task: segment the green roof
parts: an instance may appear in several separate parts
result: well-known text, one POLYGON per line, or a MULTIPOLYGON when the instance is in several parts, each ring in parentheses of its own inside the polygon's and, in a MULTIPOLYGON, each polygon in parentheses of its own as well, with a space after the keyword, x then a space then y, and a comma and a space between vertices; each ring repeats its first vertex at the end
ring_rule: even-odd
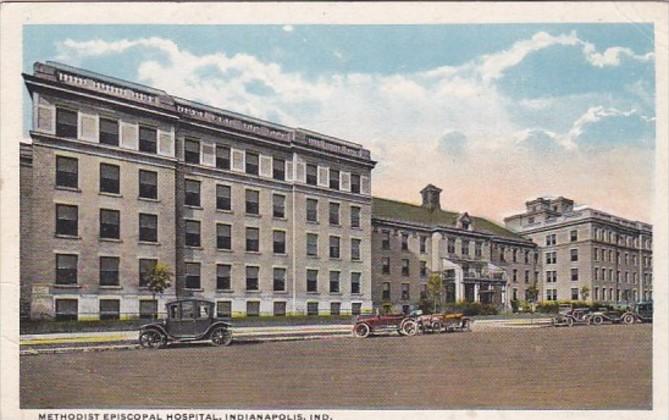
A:
MULTIPOLYGON (((382 198, 374 197, 372 203, 372 218, 384 219, 413 224, 425 225, 431 227, 443 226, 456 227, 460 213, 441 210, 436 210, 432 211, 419 205, 413 204, 382 198)), ((517 240, 528 241, 527 239, 495 223, 483 218, 469 215, 472 223, 472 227, 474 232, 489 234, 504 238, 517 240)))

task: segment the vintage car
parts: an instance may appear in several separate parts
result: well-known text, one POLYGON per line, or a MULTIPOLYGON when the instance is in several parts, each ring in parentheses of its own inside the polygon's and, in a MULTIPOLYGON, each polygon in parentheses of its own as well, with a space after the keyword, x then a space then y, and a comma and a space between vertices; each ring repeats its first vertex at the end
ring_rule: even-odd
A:
POLYGON ((622 322, 628 325, 636 323, 645 322, 652 322, 653 318, 653 302, 641 302, 634 305, 625 312, 622 316, 622 322))
POLYGON ((384 315, 361 315, 357 317, 353 329, 354 337, 365 338, 372 334, 387 333, 392 333, 396 332, 401 335, 412 336, 418 334, 418 328, 416 320, 404 314, 388 314, 384 315))
POLYGON ((140 327, 139 340, 140 345, 145 348, 163 348, 170 342, 180 342, 210 340, 215 346, 226 346, 231 344, 233 338, 230 324, 214 316, 214 302, 192 298, 170 302, 166 303, 167 319, 153 322, 140 327))
POLYGON ((570 304, 560 304, 558 310, 558 314, 552 318, 552 325, 556 327, 561 326, 566 326, 571 327, 577 324, 586 325, 590 323, 590 308, 575 308, 570 304))
POLYGON ((471 325, 473 324, 473 320, 461 313, 450 313, 424 314, 420 309, 411 313, 411 317, 415 319, 420 333, 435 333, 461 331, 471 331, 471 325))
POLYGON ((588 316, 588 323, 594 325, 600 325, 604 323, 618 323, 622 321, 621 311, 615 309, 611 309, 607 307, 601 307, 596 310, 591 312, 588 316))

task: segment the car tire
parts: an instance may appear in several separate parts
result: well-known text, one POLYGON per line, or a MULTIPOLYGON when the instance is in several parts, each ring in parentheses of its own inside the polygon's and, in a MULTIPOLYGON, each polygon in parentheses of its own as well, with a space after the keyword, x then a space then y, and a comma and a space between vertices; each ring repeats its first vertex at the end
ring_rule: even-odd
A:
POLYGON ((400 329, 401 333, 402 333, 407 336, 415 336, 418 332, 418 326, 415 320, 407 320, 402 324, 400 329))
POLYGON ((210 335, 210 339, 215 346, 229 346, 232 342, 233 338, 232 333, 228 328, 222 327, 217 327, 212 330, 210 335))
POLYGON ((591 320, 593 325, 599 325, 603 324, 604 320, 603 316, 599 315, 596 315, 591 318, 591 320))
POLYGON ((441 333, 443 329, 443 325, 442 322, 437 320, 437 321, 432 322, 431 327, 433 333, 441 333))
POLYGON ((148 330, 141 333, 139 338, 139 342, 141 347, 149 349, 158 349, 162 348, 166 345, 167 339, 165 335, 160 332, 156 330, 148 330))
POLYGON ((369 335, 371 331, 369 325, 362 323, 354 326, 353 333, 355 337, 362 338, 367 338, 369 335))
POLYGON ((623 318, 622 320, 624 324, 629 325, 634 324, 636 320, 633 314, 626 314, 623 318))
POLYGON ((571 317, 567 317, 566 320, 566 325, 569 327, 573 327, 574 325, 574 319, 571 317))
POLYGON ((472 331, 472 327, 473 321, 469 319, 467 319, 463 321, 461 329, 462 329, 462 331, 470 332, 472 331))

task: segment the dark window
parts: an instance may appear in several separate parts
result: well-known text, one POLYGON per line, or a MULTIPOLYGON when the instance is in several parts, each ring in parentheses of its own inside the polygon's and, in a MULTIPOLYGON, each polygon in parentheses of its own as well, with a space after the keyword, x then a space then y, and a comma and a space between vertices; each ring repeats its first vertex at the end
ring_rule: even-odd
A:
POLYGON ((201 246, 200 235, 200 222, 192 220, 185 220, 185 242, 186 246, 190 246, 197 247, 201 246))
POLYGON ((335 236, 330 236, 329 241, 329 250, 330 250, 329 254, 330 258, 340 258, 340 238, 335 236))
POLYGON ((390 232, 388 231, 383 231, 382 234, 382 249, 385 250, 389 250, 390 248, 390 232))
POLYGON ((146 242, 157 242, 158 240, 157 228, 158 220, 158 216, 156 215, 139 213, 139 240, 146 242))
POLYGON ((571 300, 578 300, 579 298, 579 289, 577 288, 571 288, 571 300))
POLYGON ((152 319, 157 317, 157 309, 158 305, 156 300, 140 300, 140 306, 139 304, 140 314, 140 318, 145 319, 152 319))
POLYGON ((253 266, 246 266, 246 290, 259 290, 258 280, 259 282, 259 267, 253 266))
POLYGON ((273 291, 285 291, 286 287, 286 268, 273 268, 273 291))
POLYGON ((78 130, 78 112, 59 108, 57 108, 56 113, 56 136, 60 137, 71 138, 77 138, 78 130))
POLYGON ((61 187, 74 188, 78 188, 78 160, 75 158, 56 156, 56 185, 61 187))
POLYGON ((314 233, 307 233, 306 247, 307 251, 307 256, 318 256, 318 235, 314 233))
POLYGON ((390 300, 391 292, 391 286, 389 282, 385 282, 382 286, 382 299, 385 300, 390 300))
POLYGON ((330 169, 329 174, 329 187, 332 189, 339 190, 340 186, 340 172, 337 170, 330 169))
POLYGON ((285 316, 286 314, 286 302, 274 302, 273 305, 273 315, 276 316, 285 316))
POLYGON ((420 277, 424 277, 423 278, 427 276, 427 265, 426 261, 420 261, 420 277))
POLYGON ((75 299, 55 299, 55 317, 56 321, 70 321, 78 319, 78 301, 75 299))
POLYGON ((360 315, 361 313, 361 308, 362 304, 360 303, 352 303, 352 315, 360 315))
POLYGON ((354 294, 360 294, 361 286, 361 273, 351 273, 351 293, 354 294))
POLYGON ((77 284, 78 278, 77 274, 78 256, 73 254, 56 254, 56 284, 77 284))
POLYGON ((360 226, 360 215, 361 209, 358 207, 353 206, 349 208, 351 212, 350 215, 350 219, 351 227, 355 228, 359 228, 360 226))
POLYGON ((100 257, 99 262, 99 282, 101 286, 115 286, 119 285, 119 257, 100 257))
POLYGON ((339 293, 340 291, 340 272, 338 271, 330 271, 330 278, 329 287, 330 293, 339 293))
POLYGON ((309 198, 306 201, 306 220, 309 222, 318 222, 318 200, 309 198))
POLYGON ((307 270, 307 292, 317 292, 318 290, 318 270, 307 270))
POLYGON ((307 305, 307 315, 310 316, 318 316, 319 314, 319 306, 318 302, 308 302, 307 305))
POLYGON ((260 302, 256 301, 248 301, 246 305, 247 307, 246 311, 246 315, 249 317, 255 317, 259 316, 260 312, 260 302))
MULTIPOLYGON (((469 243, 470 245, 469 241, 465 240, 462 240, 461 245, 462 256, 463 255, 469 255, 469 247, 470 249, 469 243)), ((513 253, 514 261, 515 263, 516 253, 517 255, 517 250, 514 250, 513 253)))
POLYGON ((427 252, 427 239, 429 239, 425 236, 421 236, 420 239, 419 246, 419 250, 421 254, 426 254, 427 252))
POLYGON ((231 187, 226 185, 216 185, 216 203, 217 209, 222 210, 231 210, 231 187))
POLYGON ((306 180, 307 184, 312 185, 317 185, 317 175, 318 169, 317 165, 307 164, 306 171, 306 180))
POLYGON ((190 289, 200 289, 201 285, 200 276, 200 263, 185 263, 185 288, 190 289))
POLYGON ((230 148, 224 146, 220 146, 216 145, 216 167, 220 169, 224 169, 229 170, 230 168, 230 148))
POLYGON ((120 190, 120 167, 116 165, 113 165, 101 163, 100 166, 100 192, 119 194, 120 190))
MULTIPOLYGON (((574 281, 578 281, 579 276, 578 275, 578 269, 576 268, 572 268, 571 271, 571 280, 574 281)), ((619 276, 620 272, 618 272, 618 282, 619 280, 619 276)))
POLYGON ((231 302, 229 301, 221 301, 217 302, 217 317, 222 318, 227 318, 231 317, 232 313, 231 308, 231 302))
POLYGON ((408 243, 409 235, 405 233, 402 233, 401 236, 401 250, 406 251, 408 250, 408 243))
POLYGON ((246 190, 245 194, 246 198, 245 209, 247 214, 252 214, 256 215, 259 214, 259 191, 253 190, 246 190))
POLYGON ((156 129, 145 127, 140 126, 139 131, 139 150, 144 152, 153 153, 155 154, 157 150, 157 133, 156 129))
POLYGON ((273 178, 277 180, 285 180, 285 160, 276 158, 273 158, 273 178))
POLYGON ((276 254, 286 254, 286 232, 284 231, 275 230, 273 233, 273 252, 276 254))
POLYGON ((329 203, 329 221, 330 225, 335 225, 335 226, 340 224, 339 211, 340 207, 339 203, 329 203))
POLYGON ((186 139, 184 145, 184 158, 186 162, 190 163, 199 164, 200 162, 200 142, 196 140, 190 139, 186 139))
POLYGON ((246 227, 246 251, 255 252, 259 252, 259 230, 260 229, 256 228, 246 227))
POLYGON ((102 144, 117 146, 119 145, 119 124, 117 120, 112 120, 108 119, 100 118, 99 123, 99 142, 102 144))
POLYGON ((101 299, 99 302, 99 314, 100 320, 118 320, 120 317, 120 300, 116 299, 101 299))
POLYGON ((341 303, 337 302, 332 302, 330 305, 330 315, 335 316, 339 316, 341 312, 341 303))
POLYGON ((578 261, 578 249, 571 249, 570 252, 570 261, 574 262, 578 261))
POLYGON ((571 231, 570 232, 570 241, 574 242, 578 240, 578 232, 577 230, 573 230, 571 231))
POLYGON ((185 179, 185 205, 200 207, 200 181, 185 179))
POLYGON ((385 274, 390 274, 390 258, 388 257, 384 257, 382 260, 382 273, 385 274))
POLYGON ((158 176, 157 172, 150 171, 144 170, 139 170, 139 197, 153 199, 158 199, 157 190, 158 192, 157 183, 158 183, 157 176, 158 176))
POLYGON ((231 250, 231 226, 226 224, 216 224, 217 244, 217 249, 231 250))
POLYGON ((409 276, 409 265, 410 263, 408 259, 402 259, 402 266, 401 271, 403 276, 409 276))
POLYGON ((78 207, 70 205, 56 204, 56 235, 78 236, 78 207))
POLYGON ((360 193, 360 176, 355 174, 351 174, 351 192, 354 193, 360 193))
POLYGON ((259 171, 259 158, 258 154, 246 151, 245 156, 245 168, 247 174, 258 175, 259 171))
POLYGON ((119 239, 120 235, 120 211, 116 210, 102 209, 100 211, 100 221, 99 232, 100 238, 115 239, 119 239))
POLYGON ((231 290, 231 265, 225 264, 217 264, 216 278, 217 290, 231 290))
POLYGON ((272 197, 273 217, 278 218, 285 218, 285 196, 278 194, 274 194, 272 197))
POLYGON ((355 261, 357 261, 361 259, 360 248, 361 244, 361 240, 359 239, 351 239, 351 259, 355 261))
POLYGON ((147 287, 149 284, 149 277, 158 261, 155 259, 139 259, 139 287, 147 287))
POLYGON ((404 284, 401 284, 401 299, 404 300, 409 300, 410 298, 410 285, 406 283, 402 283, 404 284))

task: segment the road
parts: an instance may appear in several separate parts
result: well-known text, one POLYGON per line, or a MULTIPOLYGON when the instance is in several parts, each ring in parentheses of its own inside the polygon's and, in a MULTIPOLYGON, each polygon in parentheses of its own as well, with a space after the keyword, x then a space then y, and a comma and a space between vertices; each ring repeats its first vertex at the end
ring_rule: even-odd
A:
POLYGON ((176 346, 161 350, 134 350, 21 356, 21 408, 132 408, 338 408, 361 409, 373 408, 470 409, 480 408, 587 409, 651 409, 652 330, 650 325, 613 326, 554 328, 499 328, 473 332, 411 337, 386 336, 366 339, 334 338, 309 341, 244 344, 221 348, 204 345, 176 346))

